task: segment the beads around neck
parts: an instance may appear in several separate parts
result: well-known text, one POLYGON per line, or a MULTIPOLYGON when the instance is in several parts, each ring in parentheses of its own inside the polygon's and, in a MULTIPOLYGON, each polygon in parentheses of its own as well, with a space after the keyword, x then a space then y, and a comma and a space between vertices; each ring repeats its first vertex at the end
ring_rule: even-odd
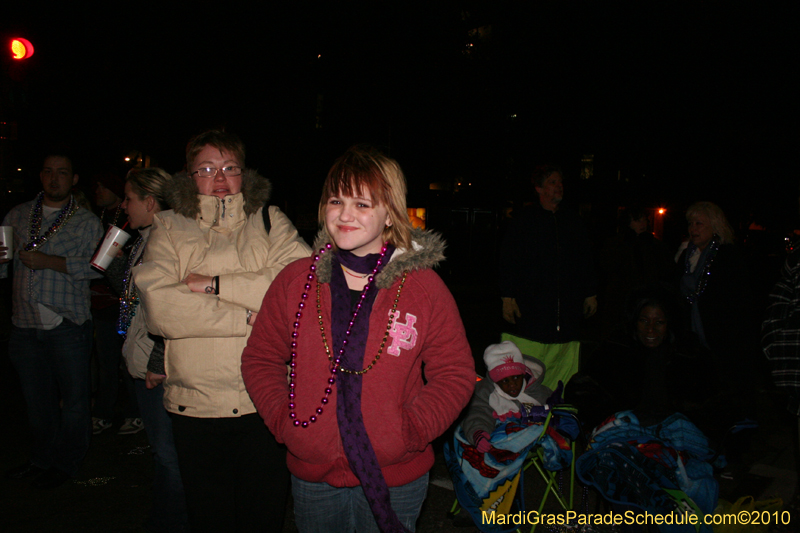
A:
POLYGON ((383 244, 380 255, 372 272, 369 276, 367 283, 362 291, 354 312, 349 322, 344 341, 342 346, 330 362, 330 373, 321 403, 315 410, 308 420, 300 420, 295 411, 296 405, 295 401, 296 395, 297 342, 301 318, 305 309, 311 288, 311 283, 315 278, 318 262, 323 255, 332 249, 332 245, 328 243, 315 254, 306 281, 293 326, 291 349, 289 393, 289 415, 295 427, 307 428, 312 423, 316 422, 318 416, 323 415, 324 407, 329 403, 329 397, 333 391, 332 387, 335 383, 337 374, 340 370, 341 360, 346 348, 353 326, 376 275, 382 264, 387 251, 388 242, 383 244))

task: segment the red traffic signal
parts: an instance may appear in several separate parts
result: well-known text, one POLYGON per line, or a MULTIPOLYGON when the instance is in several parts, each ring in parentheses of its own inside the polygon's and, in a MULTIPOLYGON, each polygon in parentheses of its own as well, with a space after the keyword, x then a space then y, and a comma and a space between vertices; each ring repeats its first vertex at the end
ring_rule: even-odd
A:
POLYGON ((20 60, 30 58, 34 52, 33 46, 29 40, 20 37, 11 39, 10 47, 13 59, 20 60))

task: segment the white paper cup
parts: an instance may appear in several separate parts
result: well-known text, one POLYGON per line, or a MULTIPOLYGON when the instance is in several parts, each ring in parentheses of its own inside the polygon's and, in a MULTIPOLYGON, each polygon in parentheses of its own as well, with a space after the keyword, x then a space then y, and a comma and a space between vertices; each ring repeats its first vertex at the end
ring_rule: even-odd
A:
POLYGON ((8 250, 0 252, 0 259, 9 259, 13 258, 13 226, 0 226, 0 246, 8 247, 8 250))
POLYGON ((93 257, 90 263, 94 268, 104 272, 111 262, 118 254, 119 249, 129 240, 130 234, 115 226, 111 225, 107 231, 101 245, 93 257))

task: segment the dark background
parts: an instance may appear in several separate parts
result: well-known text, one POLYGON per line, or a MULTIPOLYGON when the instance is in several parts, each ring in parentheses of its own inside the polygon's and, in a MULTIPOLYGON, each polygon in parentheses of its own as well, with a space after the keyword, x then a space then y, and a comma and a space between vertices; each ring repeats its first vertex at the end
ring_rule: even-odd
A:
MULTIPOLYGON (((553 161, 565 169, 566 203, 581 210, 597 250, 614 231, 620 206, 665 207, 664 240, 675 248, 685 232, 684 209, 693 201, 710 199, 725 210, 747 252, 754 293, 764 296, 777 275, 785 232, 797 227, 800 144, 798 97, 798 9, 793 2, 675 2, 443 0, 424 2, 295 2, 161 2, 73 3, 5 2, 0 10, 0 216, 38 191, 41 159, 52 144, 68 144, 85 190, 96 173, 127 171, 124 156, 140 157, 173 173, 181 169, 186 140, 206 128, 223 126, 238 133, 247 144, 247 162, 273 181, 276 199, 307 237, 313 234, 321 183, 333 160, 354 142, 382 145, 402 166, 410 184, 410 206, 428 208, 428 225, 446 234, 448 260, 440 270, 456 298, 476 360, 503 326, 491 273, 504 212, 534 197, 528 178, 536 165, 553 161), (26 37, 36 46, 33 58, 13 63, 6 44, 14 36, 26 37), (755 245, 749 227, 754 222, 767 230, 755 245), (584 159, 591 159, 592 176, 583 180, 584 159)), ((109 433, 94 439, 80 478, 53 493, 39 494, 21 483, 0 483, 10 531, 136 531, 150 504, 151 461, 143 434, 129 437, 109 433)), ((8 436, 0 447, 3 470, 22 463, 27 445, 24 411, 17 382, 4 350, 10 324, 10 283, 0 284, 0 380, 8 436)), ((771 458, 790 449, 795 418, 771 424, 761 417, 762 430, 750 452, 768 465, 794 469, 792 463, 771 458)), ((443 513, 452 503, 452 492, 433 486, 419 531, 452 531, 443 513)), ((774 418, 785 414, 782 402, 775 400, 760 411, 774 418)), ((731 499, 763 492, 749 487, 722 492, 731 499)))
POLYGON ((689 203, 702 199, 720 203, 740 234, 752 220, 779 233, 796 223, 798 177, 794 168, 800 152, 796 74, 798 54, 797 9, 788 3, 712 2, 561 2, 444 0, 433 2, 296 2, 159 4, 121 3, 90 9, 73 2, 57 9, 33 3, 2 8, 0 38, 24 36, 36 46, 33 58, 13 63, 3 52, 0 120, 5 120, 0 166, 9 190, 35 192, 42 152, 47 145, 68 141, 76 157, 76 169, 83 177, 104 171, 125 172, 124 155, 141 154, 173 173, 182 167, 185 141, 206 127, 223 126, 241 135, 248 147, 247 163, 274 181, 278 203, 302 221, 312 217, 325 171, 347 146, 357 142, 377 143, 401 163, 409 179, 412 205, 484 206, 497 212, 532 193, 528 181, 533 166, 554 161, 565 169, 567 201, 589 213, 599 237, 612 232, 618 206, 668 207, 666 238, 677 244, 684 229, 682 212, 689 203), (592 155, 593 176, 581 180, 582 157, 592 155), (430 192, 430 183, 443 184, 444 191, 430 192))

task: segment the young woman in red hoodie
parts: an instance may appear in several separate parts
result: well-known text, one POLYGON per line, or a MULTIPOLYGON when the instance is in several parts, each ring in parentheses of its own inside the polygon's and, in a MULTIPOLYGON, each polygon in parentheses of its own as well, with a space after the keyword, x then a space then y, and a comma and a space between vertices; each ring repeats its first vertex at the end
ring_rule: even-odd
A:
POLYGON ((406 183, 398 163, 371 149, 354 146, 335 162, 325 182, 319 208, 320 231, 314 246, 315 256, 289 264, 270 286, 242 359, 242 371, 247 389, 270 430, 287 446, 297 525, 300 531, 413 531, 427 491, 428 473, 434 460, 430 443, 451 425, 471 397, 474 387, 474 364, 458 310, 450 292, 433 269, 443 258, 444 241, 432 233, 413 230, 406 209, 406 183))

